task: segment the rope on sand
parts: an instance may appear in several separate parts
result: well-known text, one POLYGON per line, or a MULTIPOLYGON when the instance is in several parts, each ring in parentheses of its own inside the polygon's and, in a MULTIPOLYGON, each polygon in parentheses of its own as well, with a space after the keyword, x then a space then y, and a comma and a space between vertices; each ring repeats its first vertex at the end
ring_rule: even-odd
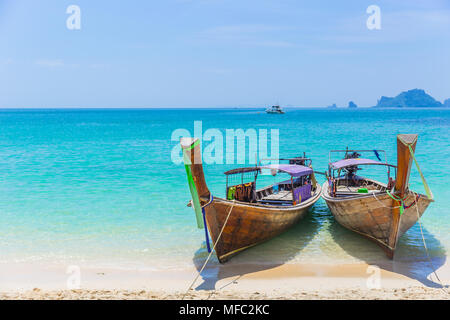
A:
MULTIPOLYGON (((422 225, 420 221, 420 215, 418 206, 418 202, 420 195, 412 191, 408 191, 415 196, 415 201, 409 207, 415 204, 419 226, 420 227, 421 235, 426 254, 431 267, 436 278, 441 286, 443 291, 448 294, 448 292, 437 274, 433 264, 428 250, 423 232, 422 225)), ((433 194, 424 176, 416 159, 413 151, 411 146, 409 146, 409 150, 412 157, 415 163, 417 169, 419 173, 428 198, 429 200, 433 200, 433 194)))
MULTIPOLYGON (((434 274, 436 278, 441 286, 441 288, 444 292, 448 294, 448 293, 445 287, 437 274, 431 259, 429 253, 426 243, 425 238, 423 232, 422 225, 420 221, 420 216, 418 207, 418 203, 416 200, 415 204, 418 220, 419 225, 424 246, 427 257, 434 274)), ((411 193, 417 197, 417 193, 410 191, 411 193)))
MULTIPOLYGON (((184 294, 181 300, 185 300, 184 299, 187 294, 192 288, 195 283, 198 279, 201 274, 209 261, 212 255, 212 254, 215 250, 217 244, 220 239, 224 229, 227 223, 233 208, 234 208, 235 203, 234 199, 233 202, 232 206, 231 206, 226 219, 216 240, 211 251, 208 256, 202 267, 193 281, 187 290, 184 294)), ((205 228, 207 228, 206 225, 205 228)))

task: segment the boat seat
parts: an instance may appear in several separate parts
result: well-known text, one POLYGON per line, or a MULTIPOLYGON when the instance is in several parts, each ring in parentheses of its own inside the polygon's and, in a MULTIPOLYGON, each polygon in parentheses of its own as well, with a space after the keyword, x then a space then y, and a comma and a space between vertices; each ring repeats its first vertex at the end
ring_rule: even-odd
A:
POLYGON ((336 192, 336 196, 347 196, 362 195, 366 195, 376 193, 383 193, 383 191, 377 190, 368 190, 368 193, 358 193, 357 189, 356 191, 338 191, 336 192))
POLYGON ((262 201, 287 201, 292 202, 293 200, 291 191, 280 191, 276 194, 272 194, 265 196, 260 200, 262 201))
POLYGON ((258 200, 257 202, 261 204, 278 205, 278 206, 283 205, 293 206, 291 201, 287 201, 271 200, 258 200))

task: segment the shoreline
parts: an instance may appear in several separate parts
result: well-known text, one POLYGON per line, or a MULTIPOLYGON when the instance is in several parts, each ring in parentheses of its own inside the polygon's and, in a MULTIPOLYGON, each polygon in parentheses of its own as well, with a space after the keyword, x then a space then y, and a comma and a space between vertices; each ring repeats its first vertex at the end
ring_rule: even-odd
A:
MULTIPOLYGON (((250 264, 211 265, 206 269, 186 296, 186 299, 369 299, 450 299, 450 264, 445 264, 436 271, 446 289, 441 289, 434 275, 428 276, 435 280, 428 283, 406 276, 400 268, 408 266, 398 266, 396 272, 390 271, 363 263, 330 265, 320 264, 288 264, 265 266, 250 264)), ((80 286, 69 286, 78 272, 63 266, 22 265, 0 265, 0 299, 181 299, 198 273, 195 268, 176 271, 123 270, 110 268, 79 268, 80 286)))
POLYGON ((331 290, 298 290, 294 292, 281 291, 279 290, 268 293, 257 290, 236 292, 232 290, 210 291, 191 291, 186 294, 182 291, 170 293, 162 291, 136 290, 90 290, 86 289, 74 290, 62 290, 44 291, 37 288, 27 292, 5 293, 0 293, 0 300, 187 300, 185 301, 194 300, 450 300, 450 293, 441 289, 433 289, 416 286, 397 288, 363 289, 356 287, 331 290))

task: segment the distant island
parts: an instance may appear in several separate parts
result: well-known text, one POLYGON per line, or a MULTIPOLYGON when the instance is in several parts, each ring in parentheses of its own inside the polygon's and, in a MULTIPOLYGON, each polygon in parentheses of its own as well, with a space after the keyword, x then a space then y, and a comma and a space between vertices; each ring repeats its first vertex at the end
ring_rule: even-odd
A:
MULTIPOLYGON (((424 91, 423 89, 413 89, 406 91, 402 92, 395 97, 389 97, 383 96, 378 100, 377 105, 373 108, 432 108, 441 107, 450 108, 450 98, 445 100, 443 103, 435 99, 424 91)), ((353 109, 359 108, 352 100, 348 104, 348 108, 353 109)), ((338 108, 335 102, 334 104, 326 107, 329 109, 334 109, 338 108)))
POLYGON ((427 94, 424 90, 420 89, 414 89, 401 93, 395 97, 388 97, 382 96, 375 107, 378 108, 422 108, 445 107, 450 107, 450 99, 447 99, 443 104, 427 94))
POLYGON ((350 101, 348 105, 348 108, 357 108, 357 105, 352 101, 350 101))
POLYGON ((450 99, 448 99, 444 101, 443 106, 444 107, 450 107, 450 99))
MULTIPOLYGON (((348 108, 357 108, 357 105, 352 101, 350 101, 348 105, 348 108)), ((329 109, 334 109, 338 108, 335 102, 334 104, 333 104, 329 106, 326 107, 329 109)))

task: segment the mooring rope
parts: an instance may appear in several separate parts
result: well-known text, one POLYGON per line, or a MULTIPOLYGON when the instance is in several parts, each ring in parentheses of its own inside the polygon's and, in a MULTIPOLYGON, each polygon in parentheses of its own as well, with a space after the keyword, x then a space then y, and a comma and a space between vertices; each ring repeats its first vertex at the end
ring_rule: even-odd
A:
MULTIPOLYGON (((416 201, 415 204, 418 220, 419 225, 424 246, 426 254, 432 270, 436 278, 441 286, 441 288, 444 292, 448 294, 448 292, 437 274, 432 261, 427 247, 425 238, 423 232, 422 225, 420 221, 420 215, 418 207, 418 201, 416 201)), ((411 193, 417 197, 418 194, 412 191, 409 192, 411 193)))
POLYGON ((409 150, 412 157, 416 165, 416 167, 419 173, 424 187, 428 198, 431 200, 433 200, 433 194, 421 170, 417 160, 416 159, 413 151, 411 146, 409 146, 409 150))
MULTIPOLYGON (((436 272, 427 247, 425 237, 424 237, 422 225, 420 221, 420 215, 418 207, 418 201, 420 197, 418 193, 411 191, 408 192, 414 196, 415 196, 414 202, 410 204, 407 209, 415 205, 418 219, 417 221, 419 225, 422 239, 424 247, 427 257, 428 261, 435 276, 444 292, 448 294, 449 293, 446 289, 436 272)), ((392 207, 386 206, 373 194, 374 198, 384 207, 393 209, 395 208, 399 208, 399 206, 395 207, 392 207)))
MULTIPOLYGON (((432 261, 428 250, 423 232, 422 225, 420 221, 420 215, 418 206, 418 202, 420 195, 413 191, 408 191, 415 196, 415 201, 409 207, 415 204, 418 219, 417 220, 419 224, 422 239, 426 254, 431 267, 434 274, 436 278, 441 286, 441 288, 444 292, 448 294, 448 292, 437 274, 432 261)), ((424 187, 427 195, 427 198, 432 201, 434 197, 432 192, 424 176, 416 159, 413 151, 411 146, 408 146, 411 155, 415 163, 417 169, 419 173, 424 187)))
POLYGON ((406 195, 404 198, 402 198, 399 196, 394 195, 394 194, 389 192, 389 190, 386 190, 386 192, 389 196, 390 197, 395 201, 399 202, 400 204, 399 209, 400 207, 400 216, 403 215, 405 208, 405 201, 407 197, 406 195))
MULTIPOLYGON (((203 271, 210 259, 212 255, 212 254, 215 250, 217 244, 220 239, 224 229, 230 216, 235 204, 235 200, 233 200, 233 202, 232 206, 231 206, 226 219, 216 240, 211 251, 208 256, 202 267, 193 281, 187 290, 184 294, 181 300, 185 300, 184 299, 187 294, 192 288, 195 283, 203 271)), ((204 228, 207 228, 206 224, 204 228)))
POLYGON ((377 201, 384 207, 386 208, 393 209, 400 208, 400 206, 397 206, 393 207, 387 206, 380 201, 376 196, 375 193, 372 193, 372 194, 377 201))

